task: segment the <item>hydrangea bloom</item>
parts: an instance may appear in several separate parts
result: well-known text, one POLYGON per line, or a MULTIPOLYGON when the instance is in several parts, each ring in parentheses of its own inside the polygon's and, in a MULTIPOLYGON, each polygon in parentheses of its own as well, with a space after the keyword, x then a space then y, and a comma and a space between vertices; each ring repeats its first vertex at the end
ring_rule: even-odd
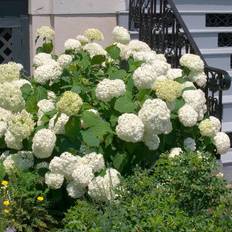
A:
POLYGON ((141 52, 137 52, 133 54, 133 56, 134 60, 139 61, 141 61, 147 64, 151 64, 157 60, 157 59, 159 60, 160 59, 158 55, 157 55, 155 51, 149 51, 143 52, 145 51, 139 51, 141 52))
POLYGON ((3 162, 4 168, 5 168, 7 173, 9 173, 13 172, 17 170, 26 170, 32 168, 34 164, 34 157, 32 153, 33 152, 27 151, 19 151, 18 153, 12 154, 6 157, 6 158, 3 162))
POLYGON ((72 56, 71 55, 63 54, 59 56, 57 61, 62 68, 63 66, 63 68, 70 64, 72 61, 72 56))
POLYGON ((125 141, 135 143, 141 141, 142 141, 144 133, 144 125, 142 121, 137 115, 133 114, 125 113, 126 114, 122 114, 118 119, 118 124, 116 128, 116 133, 119 138, 125 141))
POLYGON ((38 111, 38 117, 40 117, 44 115, 46 113, 55 109, 55 105, 53 101, 51 100, 44 99, 40 100, 37 104, 38 108, 39 108, 38 111))
POLYGON ((180 108, 178 112, 178 116, 181 123, 186 127, 191 127, 195 125, 196 125, 198 117, 198 114, 197 113, 191 105, 187 104, 186 104, 180 108))
POLYGON ((41 37, 42 38, 46 38, 48 40, 52 40, 54 37, 55 33, 53 29, 52 29, 48 26, 41 26, 41 27, 37 29, 37 36, 41 37))
POLYGON ((192 106, 199 115, 200 111, 204 110, 204 107, 206 103, 206 100, 205 95, 203 91, 199 89, 195 89, 197 90, 187 90, 183 92, 182 96, 186 103, 192 106))
POLYGON ((22 110, 24 108, 25 102, 22 96, 21 90, 14 84, 10 82, 5 82, 1 84, 0 85, 0 90, 1 88, 0 95, 0 107, 13 112, 18 112, 22 110))
POLYGON ((34 78, 35 82, 39 83, 40 84, 44 84, 49 81, 50 81, 50 83, 58 78, 62 73, 62 69, 60 65, 56 62, 54 60, 54 62, 43 65, 38 67, 34 72, 34 78))
POLYGON ((8 148, 16 150, 21 150, 23 148, 22 139, 18 137, 15 137, 8 129, 5 134, 5 142, 8 148))
POLYGON ((101 31, 95 28, 90 28, 84 31, 84 36, 88 38, 90 41, 95 41, 93 40, 99 41, 104 40, 104 37, 101 31))
POLYGON ((8 129, 14 137, 15 137, 22 140, 28 138, 32 133, 34 129, 34 126, 35 124, 33 120, 33 116, 25 110, 22 111, 22 112, 12 115, 11 119, 9 120, 9 124, 8 129))
POLYGON ((164 75, 166 76, 168 71, 171 67, 170 64, 169 64, 166 62, 161 60, 157 60, 153 62, 152 65, 155 70, 156 70, 157 76, 161 76, 164 75))
POLYGON ((182 77, 183 73, 181 69, 176 68, 172 68, 168 70, 167 73, 167 78, 171 80, 174 80, 178 78, 182 77))
POLYGON ((88 165, 83 164, 75 166, 75 169, 72 174, 73 179, 78 185, 82 187, 86 187, 94 177, 93 169, 88 165))
POLYGON ((230 145, 230 139, 228 135, 226 133, 222 132, 217 132, 213 139, 214 143, 215 147, 216 145, 217 153, 222 155, 223 154, 224 154, 229 151, 231 143, 230 145))
POLYGON ((175 81, 171 80, 157 80, 154 87, 157 97, 168 102, 172 102, 176 100, 181 94, 182 86, 181 84, 175 81))
POLYGON ((220 131, 221 125, 220 121, 216 118, 212 116, 211 117, 200 122, 199 127, 200 132, 202 136, 214 137, 216 134, 216 133, 220 131))
POLYGON ((75 38, 82 44, 80 45, 84 45, 90 42, 88 38, 86 36, 82 35, 79 35, 75 38))
POLYGON ((45 182, 48 186, 49 188, 53 189, 57 189, 61 188, 62 185, 64 181, 64 176, 60 174, 48 172, 45 175, 45 182))
POLYGON ((197 55, 193 54, 185 54, 180 58, 180 62, 181 66, 182 66, 186 67, 192 71, 196 71, 199 72, 204 70, 204 63, 201 58, 197 55))
POLYGON ((197 86, 201 87, 205 87, 205 86, 207 82, 207 77, 205 73, 203 72, 193 72, 195 71, 191 72, 190 71, 189 78, 192 82, 195 82, 197 86))
POLYGON ((85 189, 80 186, 73 181, 69 183, 68 184, 66 188, 67 191, 69 196, 72 198, 74 198, 74 199, 82 197, 85 193, 86 192, 85 189))
POLYGON ((153 130, 155 134, 160 134, 164 133, 166 134, 171 132, 172 128, 170 118, 170 111, 168 108, 166 103, 160 99, 156 99, 150 100, 152 99, 147 99, 144 103, 138 114, 139 118, 141 119, 145 126, 145 131, 148 130, 153 130))
POLYGON ((78 51, 81 47, 81 42, 80 44, 79 40, 75 39, 67 39, 64 44, 65 51, 66 50, 71 50, 78 51))
POLYGON ((65 115, 67 114, 61 113, 59 117, 58 116, 58 120, 57 117, 58 115, 57 114, 52 117, 49 122, 49 129, 53 130, 55 133, 56 134, 64 134, 65 132, 65 126, 69 119, 69 116, 65 115))
POLYGON ((189 137, 185 139, 184 142, 184 146, 187 150, 194 151, 196 150, 196 142, 193 138, 189 137))
POLYGON ((160 140, 158 136, 158 135, 155 134, 154 131, 150 130, 145 130, 145 131, 144 135, 143 140, 145 144, 149 149, 150 150, 157 150, 159 146, 160 142, 160 140))
POLYGON ((120 183, 120 173, 116 170, 112 168, 110 168, 106 170, 106 175, 103 177, 99 176, 94 178, 90 183, 88 186, 88 193, 90 197, 96 201, 100 201, 104 202, 112 200, 116 197, 114 190, 120 183))
POLYGON ((143 64, 143 65, 136 69, 134 73, 133 72, 133 77, 134 85, 139 89, 151 89, 157 77, 156 71, 154 67, 153 69, 153 66, 148 64, 143 64))
POLYGON ((0 138, 4 135, 6 131, 8 126, 8 122, 12 116, 12 113, 10 111, 6 110, 5 109, 0 107, 0 138))
POLYGON ((175 147, 177 148, 173 148, 170 150, 169 157, 172 158, 173 158, 180 155, 183 151, 182 150, 180 147, 175 147))
POLYGON ((20 70, 19 66, 15 63, 14 62, 10 62, 7 64, 0 64, 0 74, 1 72, 0 79, 0 84, 4 82, 9 82, 14 80, 18 80, 20 77, 20 70))
POLYGON ((83 102, 81 98, 78 94, 71 91, 66 91, 62 96, 58 102, 57 102, 56 106, 58 111, 67 115, 68 116, 78 115, 79 112, 82 106, 83 102))
POLYGON ((113 41, 118 42, 124 44, 128 44, 130 40, 130 35, 127 29, 123 27, 117 26, 113 29, 112 36, 113 34, 113 41))
POLYGON ((42 159, 47 158, 51 156, 56 142, 56 136, 54 132, 48 129, 42 129, 38 131, 37 132, 34 136, 33 139, 32 149, 34 154, 37 158, 42 159))
POLYGON ((129 59, 130 56, 132 56, 138 52, 142 52, 142 51, 144 52, 151 51, 150 47, 144 42, 136 40, 131 40, 127 46, 123 50, 121 55, 123 60, 124 58, 125 60, 129 59))
POLYGON ((126 91, 126 87, 123 81, 119 79, 112 80, 108 79, 104 79, 98 83, 96 89, 96 96, 98 99, 102 101, 107 102, 111 100, 115 97, 118 97, 124 95, 126 91))
POLYGON ((35 55, 33 60, 33 64, 38 67, 39 66, 45 65, 49 63, 50 61, 51 63, 52 58, 51 54, 45 53, 39 53, 35 55))
POLYGON ((99 44, 95 43, 91 42, 93 43, 90 43, 86 44, 83 48, 84 51, 88 52, 91 58, 95 56, 100 55, 106 56, 107 54, 106 50, 99 44))
POLYGON ((84 164, 88 164, 92 169, 94 173, 98 172, 105 168, 105 163, 104 158, 102 154, 97 154, 96 152, 92 152, 92 153, 87 154, 83 157, 81 162, 84 164))

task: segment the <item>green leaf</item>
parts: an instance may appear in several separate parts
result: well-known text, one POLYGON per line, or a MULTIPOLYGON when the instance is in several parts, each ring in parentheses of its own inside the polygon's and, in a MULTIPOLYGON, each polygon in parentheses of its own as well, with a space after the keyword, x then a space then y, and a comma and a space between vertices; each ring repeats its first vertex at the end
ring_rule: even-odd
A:
POLYGON ((95 126, 97 124, 101 121, 101 118, 99 116, 92 112, 88 111, 84 111, 82 115, 82 118, 83 122, 87 128, 88 127, 95 126))
POLYGON ((108 47, 107 46, 106 50, 113 60, 114 59, 118 59, 120 56, 120 49, 115 45, 113 45, 108 47))
POLYGON ((25 101, 29 96, 33 95, 33 90, 30 84, 25 84, 19 89, 21 89, 22 95, 25 101))
POLYGON ((186 102, 182 99, 176 99, 175 103, 175 107, 174 111, 177 112, 185 103, 186 102))
POLYGON ((66 123, 65 128, 65 135, 71 140, 69 141, 75 142, 79 140, 80 140, 80 118, 73 116, 74 117, 70 117, 69 121, 66 123))
POLYGON ((91 61, 91 62, 93 65, 96 64, 102 64, 105 60, 106 59, 104 55, 97 55, 93 57, 91 61))
POLYGON ((120 153, 116 154, 116 155, 113 160, 113 164, 114 168, 115 168, 120 171, 122 171, 125 166, 126 166, 128 161, 128 157, 127 154, 123 153, 125 154, 118 154, 120 153))
POLYGON ((35 87, 35 92, 36 100, 39 101, 43 99, 46 99, 47 97, 47 89, 41 86, 40 86, 36 88, 35 87))
POLYGON ((26 99, 25 109, 28 110, 26 111, 32 114, 36 114, 38 110, 37 101, 36 96, 34 95, 30 96, 26 99))
POLYGON ((81 131, 81 133, 83 140, 88 146, 93 147, 98 147, 100 143, 100 140, 89 130, 85 130, 87 131, 81 131))
POLYGON ((115 103, 114 108, 116 110, 121 113, 131 113, 135 112, 136 108, 136 106, 131 99, 127 96, 123 96, 119 98, 118 98, 115 103))

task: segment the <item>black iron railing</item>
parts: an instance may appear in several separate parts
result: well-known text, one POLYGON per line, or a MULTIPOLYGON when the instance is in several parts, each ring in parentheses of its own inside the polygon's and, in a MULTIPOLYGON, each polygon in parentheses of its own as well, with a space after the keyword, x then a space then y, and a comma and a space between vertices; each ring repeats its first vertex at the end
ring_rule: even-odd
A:
POLYGON ((201 52, 193 39, 176 6, 173 0, 130 0, 129 11, 129 30, 138 30, 139 34, 139 39, 149 44, 152 49, 159 53, 164 53, 169 63, 174 67, 180 67, 179 60, 182 55, 186 53, 191 53, 199 55, 205 63, 205 72, 207 76, 207 85, 204 90, 206 94, 208 110, 208 114, 218 117, 221 121, 223 112, 223 106, 222 101, 223 91, 229 89, 231 84, 231 79, 229 75, 226 71, 216 68, 208 66, 201 52))

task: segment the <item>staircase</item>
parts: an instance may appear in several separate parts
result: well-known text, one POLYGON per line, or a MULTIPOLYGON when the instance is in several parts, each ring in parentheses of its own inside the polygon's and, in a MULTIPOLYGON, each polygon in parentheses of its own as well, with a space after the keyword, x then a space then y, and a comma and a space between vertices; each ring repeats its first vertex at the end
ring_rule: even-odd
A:
MULTIPOLYGON (((226 70, 232 77, 232 1, 228 0, 196 0, 192 1, 186 0, 174 0, 175 3, 178 10, 188 29, 206 61, 208 65, 214 67, 226 70)), ((232 135, 232 86, 229 90, 223 91, 223 107, 222 130, 232 135)), ((229 153, 221 157, 224 168, 225 176, 232 178, 232 148, 229 153)), ((128 28, 129 22, 129 12, 127 8, 125 11, 118 12, 117 19, 118 25, 128 28)), ((135 30, 130 32, 133 39, 139 39, 139 32, 135 30)))

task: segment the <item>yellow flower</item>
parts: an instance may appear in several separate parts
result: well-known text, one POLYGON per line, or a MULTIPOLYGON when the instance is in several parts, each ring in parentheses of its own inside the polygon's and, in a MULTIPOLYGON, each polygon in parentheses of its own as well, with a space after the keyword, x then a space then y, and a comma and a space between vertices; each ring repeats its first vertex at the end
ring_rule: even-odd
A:
POLYGON ((7 185, 8 187, 9 182, 5 180, 4 179, 1 183, 2 185, 6 187, 7 185))
POLYGON ((42 196, 38 196, 37 199, 38 201, 42 202, 44 199, 44 197, 42 196))
POLYGON ((10 205, 10 201, 8 200, 4 200, 3 203, 4 206, 9 206, 10 205))
POLYGON ((4 209, 4 213, 8 214, 10 211, 8 209, 4 209))

